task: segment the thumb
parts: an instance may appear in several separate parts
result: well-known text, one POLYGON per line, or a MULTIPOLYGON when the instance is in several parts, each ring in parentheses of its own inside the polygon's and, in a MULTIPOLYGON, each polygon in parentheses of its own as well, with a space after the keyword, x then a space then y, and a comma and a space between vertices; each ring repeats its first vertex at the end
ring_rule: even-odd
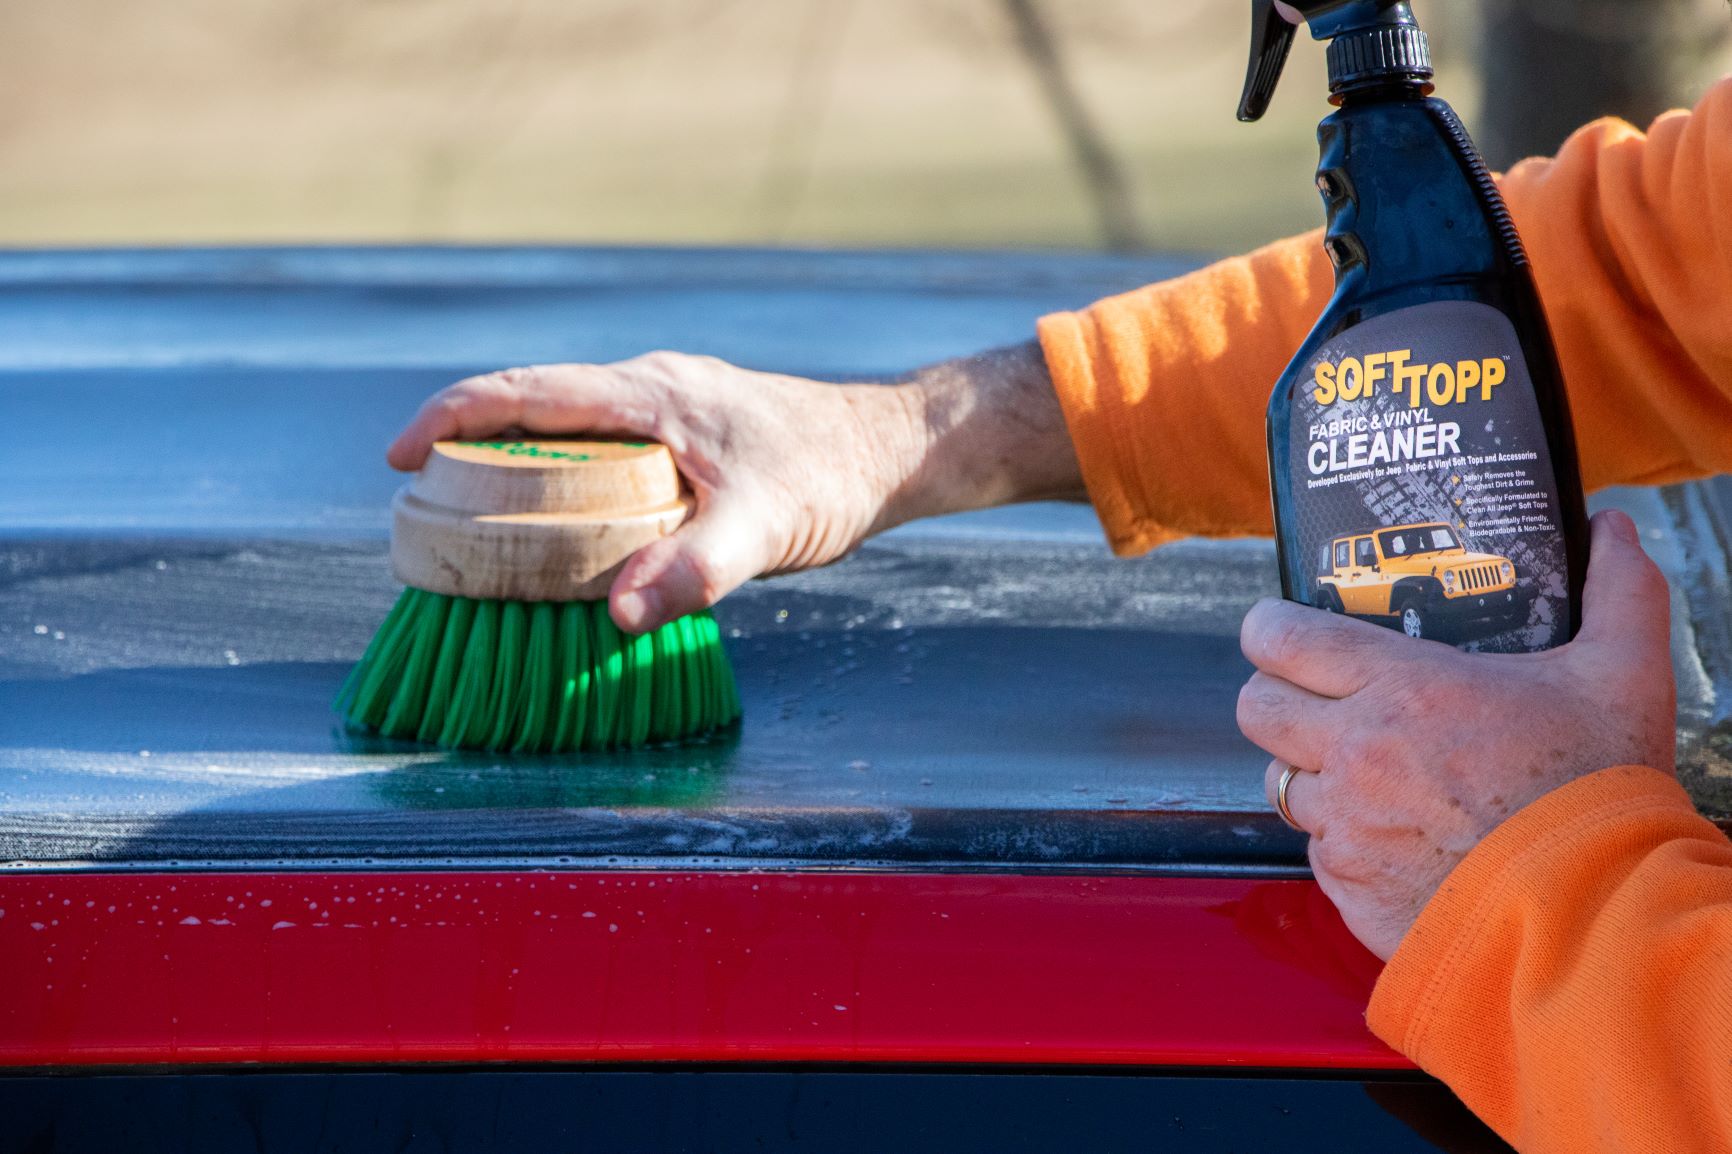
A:
POLYGON ((724 504, 709 504, 673 534, 647 545, 630 558, 615 580, 610 593, 610 612, 616 624, 627 632, 644 634, 670 621, 708 607, 763 569, 766 560, 761 527, 749 516, 724 504))
POLYGON ((1597 514, 1592 521, 1589 567, 1584 582, 1582 626, 1577 639, 1590 645, 1616 645, 1625 657, 1655 656, 1668 660, 1670 640, 1669 587, 1663 574, 1642 548, 1636 524, 1622 511, 1610 510, 1597 514))

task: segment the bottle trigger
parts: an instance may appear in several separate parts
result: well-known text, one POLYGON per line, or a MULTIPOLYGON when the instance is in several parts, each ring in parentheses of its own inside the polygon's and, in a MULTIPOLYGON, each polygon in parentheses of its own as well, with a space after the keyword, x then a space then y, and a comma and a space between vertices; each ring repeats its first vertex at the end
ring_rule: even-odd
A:
POLYGON ((1269 106, 1294 40, 1296 25, 1281 9, 1293 10, 1275 0, 1252 0, 1252 39, 1246 77, 1237 116, 1240 121, 1252 122, 1261 118, 1269 106))

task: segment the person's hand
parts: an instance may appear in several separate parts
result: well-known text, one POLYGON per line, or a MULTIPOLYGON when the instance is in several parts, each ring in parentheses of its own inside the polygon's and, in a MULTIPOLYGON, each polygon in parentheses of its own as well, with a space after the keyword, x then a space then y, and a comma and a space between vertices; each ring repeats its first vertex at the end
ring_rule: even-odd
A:
POLYGON ((610 592, 611 615, 625 631, 642 632, 705 607, 753 576, 818 566, 840 559, 868 536, 914 517, 1036 497, 1070 495, 1081 490, 1079 470, 1039 350, 1031 344, 937 366, 900 385, 835 385, 742 369, 714 358, 660 352, 609 365, 559 364, 512 369, 462 380, 431 397, 387 451, 389 464, 401 470, 418 469, 435 441, 450 438, 481 439, 513 428, 541 434, 618 434, 651 438, 668 446, 696 501, 695 513, 676 533, 641 549, 621 570, 610 592))
POLYGON ((1288 808, 1310 837, 1309 858, 1316 878, 1357 938, 1387 961, 1446 875, 1498 824, 1548 791, 1603 768, 1636 763, 1673 773, 1675 752, 1675 691, 1669 649, 1669 594, 1665 579, 1640 547, 1635 525, 1620 512, 1595 517, 1580 633, 1567 645, 1533 655, 1474 654, 1277 599, 1258 603, 1243 622, 1242 649, 1258 670, 1239 695, 1238 722, 1246 736, 1274 756, 1265 778, 1271 805, 1286 766, 1300 768, 1288 787, 1288 808))

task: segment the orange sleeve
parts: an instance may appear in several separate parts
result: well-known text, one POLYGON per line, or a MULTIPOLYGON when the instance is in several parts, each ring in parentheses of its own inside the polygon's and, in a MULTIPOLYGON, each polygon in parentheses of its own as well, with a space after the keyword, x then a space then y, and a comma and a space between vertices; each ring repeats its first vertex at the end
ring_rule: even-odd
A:
MULTIPOLYGON (((1565 372, 1586 484, 1661 483, 1732 469, 1732 77, 1715 86, 1693 111, 1663 115, 1645 135, 1620 120, 1601 120, 1575 133, 1555 159, 1525 161, 1500 182, 1528 249, 1565 372)), ((1041 341, 1093 503, 1116 551, 1135 554, 1183 535, 1228 536, 1271 532, 1263 419, 1271 386, 1329 300, 1334 279, 1315 232, 1039 323, 1041 341)))
POLYGON ((1471 1109, 1525 1154, 1669 1154, 1732 1149, 1732 846, 1670 777, 1652 769, 1628 766, 1601 771, 1554 791, 1511 817, 1465 858, 1424 910, 1377 983, 1368 1016, 1373 1032, 1448 1084, 1471 1109))

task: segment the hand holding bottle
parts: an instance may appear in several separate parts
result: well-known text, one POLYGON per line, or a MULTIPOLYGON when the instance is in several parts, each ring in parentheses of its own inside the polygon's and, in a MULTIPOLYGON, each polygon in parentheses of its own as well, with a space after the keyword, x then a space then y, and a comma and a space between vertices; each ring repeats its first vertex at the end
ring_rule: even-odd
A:
POLYGON ((1639 544, 1634 524, 1623 513, 1607 512, 1594 518, 1582 627, 1574 640, 1560 648, 1528 654, 1474 654, 1395 633, 1361 621, 1277 600, 1260 601, 1243 622, 1242 649, 1258 670, 1241 691, 1237 717, 1245 735, 1274 756, 1265 779, 1271 805, 1286 768, 1297 767, 1286 796, 1292 817, 1310 835, 1309 858, 1318 881, 1360 941, 1387 960, 1448 873, 1501 822, 1552 789, 1599 770, 1633 764, 1673 771, 1675 690, 1670 658, 1668 584, 1639 544))

